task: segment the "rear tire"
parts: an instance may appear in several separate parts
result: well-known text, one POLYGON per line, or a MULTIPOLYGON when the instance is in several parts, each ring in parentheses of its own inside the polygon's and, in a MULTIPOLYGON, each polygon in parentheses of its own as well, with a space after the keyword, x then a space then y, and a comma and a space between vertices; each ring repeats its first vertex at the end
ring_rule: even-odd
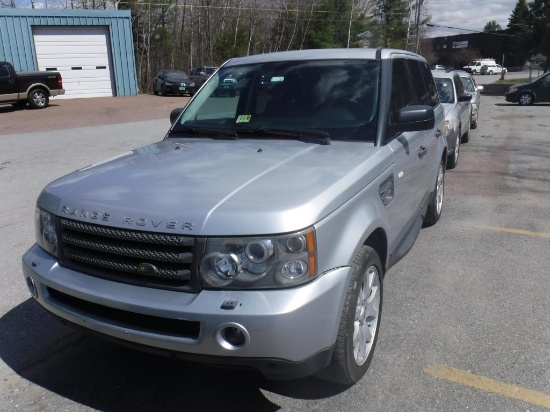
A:
POLYGON ((32 109, 42 109, 48 106, 49 102, 49 95, 45 90, 40 88, 36 88, 31 91, 28 96, 28 103, 32 109))
POLYGON ((373 248, 363 245, 353 260, 353 272, 345 300, 332 360, 328 367, 319 373, 319 377, 323 379, 346 385, 351 385, 359 381, 367 371, 373 356, 378 336, 381 316, 383 289, 383 275, 381 262, 379 256, 373 248))
POLYGON ((444 195, 445 173, 445 165, 443 159, 441 159, 436 180, 434 191, 424 219, 424 227, 432 226, 440 219, 442 212, 443 203, 444 195))

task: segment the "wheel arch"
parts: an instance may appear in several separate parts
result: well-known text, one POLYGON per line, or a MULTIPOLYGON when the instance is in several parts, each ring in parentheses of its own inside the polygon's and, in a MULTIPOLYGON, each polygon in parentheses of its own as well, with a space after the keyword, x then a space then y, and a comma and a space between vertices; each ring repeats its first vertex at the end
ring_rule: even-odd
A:
POLYGON ((373 248, 377 253, 379 257, 382 264, 383 271, 382 276, 384 276, 387 269, 387 264, 388 244, 386 232, 380 227, 372 232, 365 241, 363 245, 373 248))
POLYGON ((46 91, 49 97, 51 97, 51 91, 49 87, 47 85, 39 83, 34 83, 27 88, 26 95, 25 97, 27 97, 33 90, 38 89, 42 89, 46 91))

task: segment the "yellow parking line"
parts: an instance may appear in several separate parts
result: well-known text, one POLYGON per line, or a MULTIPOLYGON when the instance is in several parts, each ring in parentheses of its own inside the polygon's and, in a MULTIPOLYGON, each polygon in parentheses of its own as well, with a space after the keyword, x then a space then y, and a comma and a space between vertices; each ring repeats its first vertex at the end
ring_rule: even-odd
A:
POLYGON ((501 395, 507 397, 519 400, 550 409, 550 395, 540 392, 515 385, 505 383, 481 376, 462 370, 442 365, 430 365, 424 368, 424 372, 432 376, 442 379, 501 395))
POLYGON ((496 231, 502 232, 509 233, 524 235, 537 237, 550 239, 550 234, 542 233, 538 232, 534 232, 522 230, 490 226, 486 226, 486 229, 496 231))

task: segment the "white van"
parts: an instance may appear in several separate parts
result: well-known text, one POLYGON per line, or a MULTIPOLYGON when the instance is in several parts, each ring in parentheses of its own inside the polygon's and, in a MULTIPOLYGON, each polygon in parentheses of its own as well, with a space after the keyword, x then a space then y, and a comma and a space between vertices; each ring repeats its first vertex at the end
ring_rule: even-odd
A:
POLYGON ((490 66, 495 66, 496 64, 495 60, 493 59, 481 59, 479 60, 475 60, 468 63, 468 65, 464 66, 463 69, 464 70, 472 74, 480 74, 481 72, 481 68, 483 65, 490 66))

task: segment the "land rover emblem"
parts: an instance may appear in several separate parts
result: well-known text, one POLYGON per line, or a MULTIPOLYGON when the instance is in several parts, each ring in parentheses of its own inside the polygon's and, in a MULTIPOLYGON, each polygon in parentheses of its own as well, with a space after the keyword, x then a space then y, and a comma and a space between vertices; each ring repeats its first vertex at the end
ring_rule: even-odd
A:
POLYGON ((140 263, 137 267, 137 269, 138 273, 144 275, 149 276, 153 276, 157 275, 158 271, 158 270, 154 265, 147 263, 140 263))

